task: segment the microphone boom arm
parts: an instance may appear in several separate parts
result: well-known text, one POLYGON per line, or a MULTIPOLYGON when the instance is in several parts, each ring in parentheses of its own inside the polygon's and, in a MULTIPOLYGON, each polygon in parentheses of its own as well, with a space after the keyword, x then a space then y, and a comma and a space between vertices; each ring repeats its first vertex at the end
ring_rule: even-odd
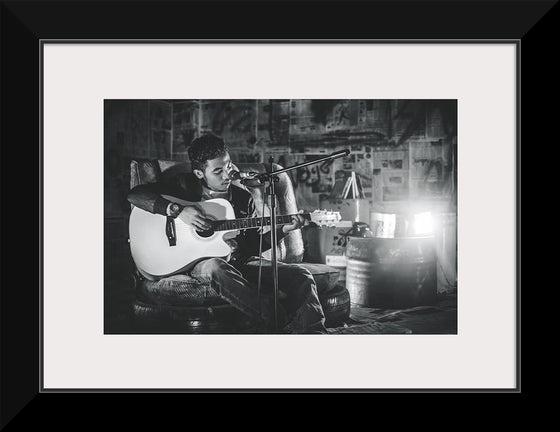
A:
POLYGON ((347 156, 351 152, 347 149, 345 149, 320 158, 305 162, 289 167, 268 173, 262 173, 258 174, 251 179, 258 179, 261 183, 265 181, 270 177, 295 169, 306 166, 318 163, 326 160, 335 159, 340 157, 347 156))

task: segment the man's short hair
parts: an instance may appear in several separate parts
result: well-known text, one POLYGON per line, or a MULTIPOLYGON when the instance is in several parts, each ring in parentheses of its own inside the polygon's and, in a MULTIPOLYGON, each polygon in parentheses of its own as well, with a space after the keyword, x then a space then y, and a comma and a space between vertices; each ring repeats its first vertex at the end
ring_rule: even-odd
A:
POLYGON ((225 143, 224 139, 213 134, 209 133, 193 140, 188 149, 188 153, 191 164, 193 170, 198 169, 204 171, 207 161, 223 155, 229 150, 225 143))

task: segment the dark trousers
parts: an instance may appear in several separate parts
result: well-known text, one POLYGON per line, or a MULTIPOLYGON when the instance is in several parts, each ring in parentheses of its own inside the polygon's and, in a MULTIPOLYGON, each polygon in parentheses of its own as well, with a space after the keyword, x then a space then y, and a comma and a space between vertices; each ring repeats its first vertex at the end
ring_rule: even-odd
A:
MULTIPOLYGON (((190 273, 193 277, 211 281, 217 292, 232 305, 271 331, 275 328, 275 320, 273 294, 273 282, 271 261, 262 259, 261 288, 259 293, 257 286, 259 271, 259 259, 254 259, 234 267, 224 260, 219 258, 212 258, 197 263, 190 273)), ((279 262, 278 267, 279 306, 277 311, 279 329, 295 333, 308 333, 319 330, 324 330, 325 317, 318 297, 316 283, 311 273, 306 269, 296 264, 287 264, 279 262)))

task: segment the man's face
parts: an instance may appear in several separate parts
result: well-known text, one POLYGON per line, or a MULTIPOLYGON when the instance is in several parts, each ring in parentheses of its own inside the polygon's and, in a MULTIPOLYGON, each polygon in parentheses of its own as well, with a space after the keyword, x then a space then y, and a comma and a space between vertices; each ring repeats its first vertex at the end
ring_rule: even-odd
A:
POLYGON ((231 183, 231 181, 228 176, 229 171, 232 169, 232 163, 228 152, 216 158, 207 161, 204 171, 198 170, 194 170, 195 175, 200 179, 206 182, 206 184, 211 190, 218 191, 227 191, 231 183))

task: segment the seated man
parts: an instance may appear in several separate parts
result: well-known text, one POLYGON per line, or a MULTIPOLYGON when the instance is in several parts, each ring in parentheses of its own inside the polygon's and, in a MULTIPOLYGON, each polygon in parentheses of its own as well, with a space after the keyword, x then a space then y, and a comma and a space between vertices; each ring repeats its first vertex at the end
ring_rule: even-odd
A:
MULTIPOLYGON (((232 183, 229 177, 232 165, 227 146, 222 138, 209 134, 195 139, 188 150, 193 172, 179 174, 163 182, 136 186, 128 193, 128 199, 134 206, 149 212, 178 218, 202 231, 210 229, 210 218, 196 205, 183 206, 165 199, 162 195, 172 196, 190 202, 198 202, 216 198, 224 198, 232 204, 236 218, 257 217, 254 201, 250 193, 232 183)), ((213 281, 217 291, 228 302, 263 326, 266 332, 275 330, 274 303, 270 295, 273 287, 272 270, 270 261, 262 260, 261 282, 268 295, 262 295, 256 288, 259 272, 259 247, 262 240, 262 251, 270 249, 270 234, 263 234, 258 229, 248 229, 241 232, 232 243, 232 253, 228 262, 221 258, 212 258, 199 261, 190 272, 191 277, 213 281)), ((278 329, 295 333, 326 333, 324 314, 318 296, 315 280, 309 270, 297 265, 278 262, 279 289, 286 295, 279 301, 278 320, 278 329)), ((301 215, 292 216, 292 223, 277 228, 277 238, 279 242, 289 231, 299 229, 307 223, 301 215)))

